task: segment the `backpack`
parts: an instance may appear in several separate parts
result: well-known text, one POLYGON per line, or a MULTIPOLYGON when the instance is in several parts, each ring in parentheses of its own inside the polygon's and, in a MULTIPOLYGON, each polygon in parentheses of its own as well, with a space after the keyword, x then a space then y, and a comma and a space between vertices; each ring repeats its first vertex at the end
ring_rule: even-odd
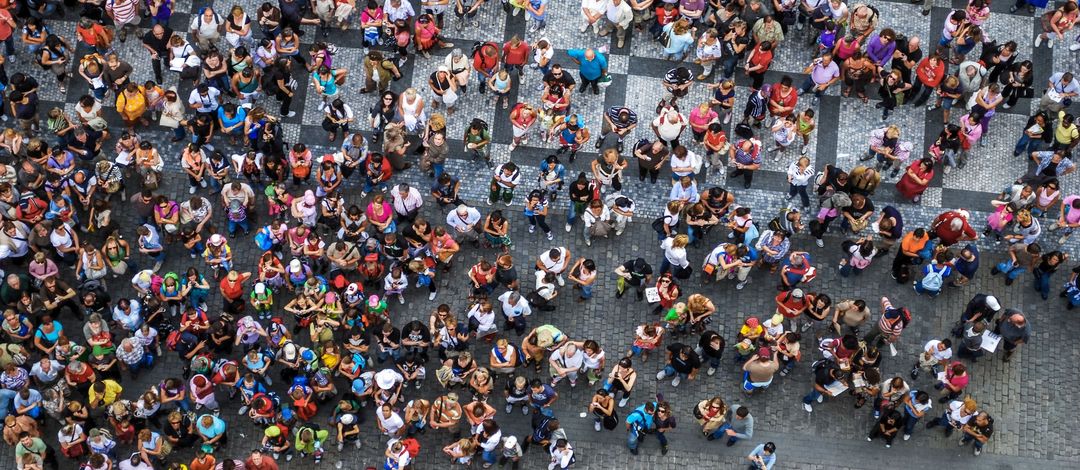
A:
POLYGON ((178 344, 180 341, 182 333, 178 330, 174 330, 167 335, 166 342, 166 346, 168 350, 172 351, 176 351, 178 344))
MULTIPOLYGON (((930 291, 939 291, 943 284, 944 280, 941 272, 935 270, 932 264, 928 266, 929 271, 920 282, 923 288, 930 291)), ((944 271, 943 267, 942 271, 944 271)))
POLYGON ((401 441, 407 451, 411 457, 416 458, 419 454, 420 449, 421 447, 419 442, 414 438, 409 437, 401 441))

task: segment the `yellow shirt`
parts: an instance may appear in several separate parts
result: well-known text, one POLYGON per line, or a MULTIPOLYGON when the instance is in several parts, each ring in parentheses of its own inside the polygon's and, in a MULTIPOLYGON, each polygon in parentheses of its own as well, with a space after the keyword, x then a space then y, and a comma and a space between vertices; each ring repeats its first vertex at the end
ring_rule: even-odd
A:
MULTIPOLYGON (((110 379, 106 379, 101 382, 105 385, 105 390, 101 399, 101 405, 108 406, 118 399, 123 390, 122 386, 110 379)), ((90 402, 96 402, 99 398, 93 387, 91 387, 89 391, 89 398, 90 402)))

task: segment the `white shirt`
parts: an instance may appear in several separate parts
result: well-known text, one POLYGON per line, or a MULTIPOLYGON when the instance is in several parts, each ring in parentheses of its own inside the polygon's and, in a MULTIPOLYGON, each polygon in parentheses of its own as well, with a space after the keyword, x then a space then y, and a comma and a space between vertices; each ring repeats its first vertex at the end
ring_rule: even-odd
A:
POLYGON ((496 317, 493 310, 486 312, 482 311, 478 303, 468 312, 468 318, 476 319, 478 323, 477 331, 484 332, 488 332, 496 329, 495 322, 496 317))
POLYGON ((540 40, 546 40, 549 45, 547 49, 533 48, 533 55, 534 60, 537 64, 546 63, 552 59, 554 54, 554 48, 549 46, 553 43, 545 37, 540 40))
POLYGON ((457 232, 467 232, 472 229, 481 219, 481 214, 476 208, 469 207, 464 218, 455 210, 447 214, 446 219, 446 224, 457 230, 457 232))
POLYGON ((944 350, 939 350, 938 347, 941 343, 941 341, 935 339, 928 342, 924 347, 924 352, 930 352, 932 356, 936 361, 941 362, 948 360, 952 357, 952 352, 951 348, 947 348, 944 350))
POLYGON ((221 93, 217 88, 210 86, 206 96, 202 96, 196 88, 190 92, 188 103, 191 105, 198 105, 197 111, 201 113, 209 113, 215 111, 219 105, 219 97, 221 93))
POLYGON ((681 247, 673 247, 674 238, 670 237, 661 242, 661 246, 664 250, 664 254, 667 261, 673 265, 685 268, 690 264, 687 257, 686 249, 681 247))
POLYGON ((556 249, 560 252, 560 257, 558 261, 552 260, 550 256, 550 250, 546 250, 540 255, 539 260, 542 265, 549 271, 560 275, 567 267, 569 260, 566 248, 560 247, 556 249))
POLYGON ((392 411, 390 417, 385 417, 380 409, 376 414, 376 415, 387 436, 396 434, 399 429, 404 426, 403 418, 397 413, 392 411))
POLYGON ((394 187, 391 192, 392 194, 393 206, 396 213, 403 215, 410 213, 422 206, 423 202, 422 196, 416 188, 410 187, 406 196, 402 198, 399 185, 394 187))
POLYGON ((402 0, 400 7, 394 7, 389 1, 384 3, 383 9, 387 19, 395 23, 398 19, 407 20, 416 15, 416 14, 410 2, 402 0))
POLYGON ((558 363, 565 368, 576 370, 581 368, 585 361, 585 354, 580 348, 576 348, 575 354, 566 357, 566 348, 564 347, 552 352, 550 358, 551 361, 558 363))
POLYGON ((599 369, 601 362, 605 357, 605 352, 601 349, 595 356, 591 356, 587 354, 583 354, 583 362, 585 367, 591 369, 599 369))
POLYGON ((609 21, 616 24, 621 27, 626 28, 633 19, 633 11, 628 1, 629 0, 622 0, 619 5, 615 5, 612 1, 608 0, 606 3, 606 16, 609 21))
POLYGON ((603 211, 598 215, 594 215, 590 209, 585 210, 582 214, 582 219, 586 228, 593 226, 598 220, 606 220, 610 219, 610 213, 609 209, 605 206, 601 206, 603 211))
POLYGON ((514 318, 521 316, 526 316, 531 315, 531 308, 523 296, 519 296, 517 304, 510 303, 510 298, 513 291, 507 291, 497 298, 502 304, 502 311, 507 317, 514 318))
POLYGON ((388 274, 384 279, 384 290, 389 291, 395 291, 404 290, 408 285, 408 280, 403 271, 399 278, 394 278, 392 274, 388 274))
POLYGON ((206 37, 219 37, 218 26, 225 21, 215 12, 209 22, 202 13, 197 14, 192 19, 188 30, 196 30, 199 36, 206 37))
MULTIPOLYGON (((669 141, 677 139, 685 126, 686 120, 682 115, 675 112, 668 111, 655 118, 652 124, 656 127, 659 137, 664 140, 669 141), (666 116, 675 117, 674 122, 666 116)), ((674 163, 674 154, 671 161, 674 163)))

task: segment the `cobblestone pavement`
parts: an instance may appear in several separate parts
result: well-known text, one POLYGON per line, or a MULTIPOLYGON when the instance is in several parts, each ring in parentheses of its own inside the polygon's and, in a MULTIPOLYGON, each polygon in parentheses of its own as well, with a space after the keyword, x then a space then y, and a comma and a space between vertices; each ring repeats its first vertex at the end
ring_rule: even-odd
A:
MULTIPOLYGON (((558 387, 561 397, 554 409, 576 448, 579 468, 735 468, 756 442, 777 442, 780 468, 828 469, 897 467, 1074 468, 1080 465, 1080 452, 1069 424, 1075 415, 1068 404, 1080 401, 1073 365, 1079 358, 1074 339, 1080 331, 1057 299, 1040 301, 1027 277, 1008 288, 985 272, 1004 256, 998 247, 983 242, 983 269, 970 287, 952 288, 934 300, 888 281, 887 259, 880 260, 859 278, 836 276, 840 237, 828 236, 826 248, 819 250, 805 233, 796 237, 794 246, 811 252, 822 275, 809 288, 840 298, 864 298, 874 306, 883 294, 912 310, 915 320, 902 337, 899 356, 884 360, 883 375, 904 374, 924 341, 945 335, 969 298, 977 292, 995 293, 1004 306, 1026 310, 1034 326, 1034 337, 1009 364, 992 357, 972 365, 970 393, 995 417, 996 432, 982 457, 974 461, 969 448, 957 449, 955 440, 921 429, 908 441, 887 449, 863 439, 872 422, 868 409, 854 410, 850 397, 828 401, 807 415, 798 400, 811 387, 807 360, 765 392, 748 399, 741 394, 738 366, 726 359, 716 375, 685 383, 677 389, 650 379, 658 360, 636 364, 641 374, 634 404, 661 392, 673 403, 680 426, 670 434, 672 452, 663 457, 651 437, 637 458, 626 452, 624 431, 594 433, 591 419, 579 417, 592 393, 588 386, 558 387), (717 394, 749 408, 758 422, 754 443, 743 442, 729 448, 701 437, 689 412, 699 399, 717 394)), ((629 346, 633 326, 651 317, 648 307, 629 298, 616 299, 609 274, 619 263, 640 254, 656 266, 662 256, 648 222, 658 214, 669 191, 629 177, 624 193, 637 200, 640 215, 622 236, 585 246, 579 232, 563 233, 564 202, 553 210, 554 243, 526 232, 519 199, 508 212, 514 224, 514 255, 523 269, 550 246, 567 246, 573 254, 594 259, 601 270, 594 300, 576 304, 567 290, 558 298, 556 311, 534 314, 530 322, 556 324, 573 339, 596 339, 612 357, 629 346)), ((924 225, 943 208, 969 207, 980 230, 991 198, 1003 184, 1024 173, 1030 165, 1009 152, 1034 104, 1023 99, 1019 106, 997 113, 986 146, 975 148, 971 165, 944 177, 939 171, 920 206, 899 202, 908 228, 924 225)), ((609 70, 615 81, 598 97, 585 92, 574 97, 574 106, 594 132, 599 130, 600 114, 607 106, 627 104, 643 117, 634 138, 652 136, 646 123, 661 92, 659 80, 673 64, 659 59, 659 47, 642 34, 632 34, 625 46, 611 52, 609 70)), ((481 9, 480 28, 446 28, 449 39, 467 51, 475 39, 502 41, 517 33, 532 41, 546 35, 558 49, 555 59, 577 76, 564 50, 577 46, 613 47, 611 40, 577 32, 577 2, 551 3, 548 31, 526 34, 523 16, 507 16, 494 1, 481 9)), ((834 87, 818 106, 818 128, 809 154, 818 170, 830 162, 849 168, 866 147, 867 132, 880 126, 878 111, 854 98, 842 98, 834 87)), ((702 292, 712 298, 720 310, 713 325, 731 343, 743 318, 772 312, 775 277, 755 269, 749 289, 736 291, 731 284, 700 286, 696 279, 683 284, 684 293, 702 292)), ((995 40, 1016 39, 1021 57, 1034 60, 1038 88, 1051 72, 1071 68, 1076 56, 1062 43, 1052 50, 1031 48, 1039 23, 1028 14, 1008 14, 1008 2, 995 3, 987 31, 995 40)), ((457 312, 465 312, 465 269, 480 255, 494 254, 465 247, 450 275, 440 276, 439 298, 429 303, 424 292, 409 291, 405 306, 391 305, 391 315, 399 325, 415 318, 425 320, 437 303, 446 302, 457 312)), ((950 7, 962 7, 964 2, 937 0, 929 17, 905 1, 878 1, 883 26, 923 37, 923 47, 936 42, 950 7)), ((470 116, 493 123, 495 162, 511 160, 508 112, 470 91, 449 124, 454 149, 470 116)), ((770 218, 783 205, 784 169, 797 152, 790 151, 780 163, 768 160, 749 191, 732 185, 739 202, 770 218)), ((307 142, 317 156, 327 151, 318 100, 310 87, 301 87, 294 105, 299 115, 283 120, 287 143, 307 142)), ((941 114, 904 106, 890 118, 920 150, 928 147, 940 128, 941 114)), ((385 442, 368 411, 361 451, 330 452, 323 466, 342 460, 345 468, 379 467, 385 442)), ((29 63, 21 50, 19 60, 7 69, 34 75, 42 84, 43 113, 54 105, 71 109, 87 87, 78 77, 62 96, 47 72, 29 63)), ((446 170, 463 178, 463 197, 484 211, 489 169, 454 152, 446 170)), ((188 187, 179 170, 180 147, 168 142, 168 134, 155 127, 138 132, 158 145, 170 171, 162 191, 180 199, 188 187)), ((791 31, 791 44, 780 49, 769 83, 788 73, 799 83, 810 55, 804 46, 805 32, 791 31)), ((222 415, 229 423, 230 444, 223 455, 238 456, 255 447, 260 431, 236 415, 237 403, 226 403, 222 415)), ((399 92, 412 85, 429 95, 425 83, 440 57, 410 59, 392 89, 399 92)), ((330 37, 339 49, 334 61, 358 72, 363 51, 356 29, 330 37)), ((168 354, 151 373, 123 382, 128 399, 179 369, 179 359, 168 354)), ((441 449, 450 439, 437 431, 422 436, 423 452, 415 468, 446 468, 441 449)), ((149 60, 137 39, 117 44, 118 53, 133 65, 137 82, 152 78, 149 60)), ((536 164, 552 150, 534 144, 517 148, 511 158, 523 167, 524 187, 536 180, 536 164)), ((376 97, 357 93, 363 83, 350 77, 342 96, 362 116, 376 97)), ((237 267, 253 267, 258 251, 248 238, 232 242, 237 267)), ((177 0, 171 26, 185 31, 193 12, 205 3, 177 0)), ((522 88, 515 84, 512 97, 536 102, 537 71, 528 70, 522 88)), ((529 432, 526 420, 500 413, 497 419, 504 430, 522 438, 529 432)), ((71 39, 75 30, 74 12, 48 23, 53 31, 71 39)), ((171 247, 164 271, 185 269, 190 261, 178 247, 171 247)), ((880 207, 899 200, 891 184, 884 183, 873 200, 880 207)), ((415 168, 394 177, 426 189, 430 180, 415 168)), ((694 267, 723 234, 713 233, 701 248, 689 250, 694 267)), ((742 109, 750 83, 739 73, 736 109, 742 109)), ((125 235, 133 240, 134 215, 118 210, 125 235)), ((547 457, 533 448, 523 468, 541 468, 547 457)), ((585 171, 594 154, 583 152, 567 173, 585 171)), ((109 282, 111 294, 129 296, 131 290, 122 279, 109 282)), ((346 201, 360 202, 356 177, 347 183, 346 201)), ((701 102, 709 93, 697 83, 685 103, 701 102)), ((727 184, 722 173, 706 175, 701 187, 727 184)), ((431 398, 439 386, 430 378, 418 395, 431 398)), ((431 221, 444 218, 431 201, 423 211, 431 221)), ((317 27, 305 26, 304 44, 320 38, 317 27)), ((1075 176, 1063 180, 1065 193, 1080 192, 1075 176)), ((250 13, 262 2, 245 0, 239 2, 250 13)), ((294 460, 282 468, 301 468, 311 460, 294 460)), ((112 110, 106 116, 116 129, 123 125, 112 110)), ((0 461, 12 462, 12 448, 4 447, 0 461)), ((178 451, 170 460, 187 461, 190 451, 178 451)), ((924 376, 916 385, 926 389, 932 383, 924 376)), ((176 85, 176 74, 167 74, 166 85, 176 85)), ((1057 274, 1052 283, 1060 286, 1066 274, 1057 274)), ((475 352, 486 358, 486 347, 478 345, 475 352)), ((215 288, 209 304, 219 304, 215 288)), ((220 11, 232 3, 215 2, 220 11)), ((492 403, 501 411, 502 397, 492 403)), ((1075 240, 1065 246, 1075 253, 1075 240)), ((276 110, 272 99, 262 103, 276 110)))

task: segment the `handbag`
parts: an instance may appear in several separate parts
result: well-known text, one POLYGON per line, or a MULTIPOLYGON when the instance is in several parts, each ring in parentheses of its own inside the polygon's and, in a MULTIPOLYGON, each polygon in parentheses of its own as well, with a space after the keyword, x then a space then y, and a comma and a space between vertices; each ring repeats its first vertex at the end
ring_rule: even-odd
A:
POLYGON ((181 123, 179 120, 167 114, 162 113, 159 119, 159 126, 175 129, 179 127, 181 123))
POLYGON ((619 425, 619 421, 617 413, 614 409, 611 415, 603 417, 602 423, 605 429, 609 430, 613 430, 619 425))

